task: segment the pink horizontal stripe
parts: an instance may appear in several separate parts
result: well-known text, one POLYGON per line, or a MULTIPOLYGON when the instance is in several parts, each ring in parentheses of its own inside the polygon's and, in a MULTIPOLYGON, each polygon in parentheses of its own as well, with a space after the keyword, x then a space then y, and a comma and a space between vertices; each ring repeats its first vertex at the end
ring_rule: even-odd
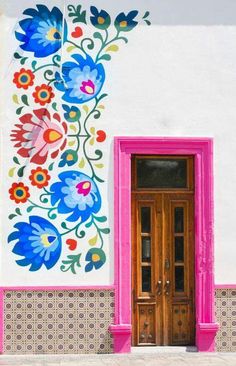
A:
POLYGON ((19 286, 15 287, 7 286, 0 287, 0 292, 1 290, 6 291, 55 291, 77 290, 114 290, 114 285, 109 285, 105 286, 19 286))
POLYGON ((215 289, 236 289, 236 284, 215 284, 215 289))

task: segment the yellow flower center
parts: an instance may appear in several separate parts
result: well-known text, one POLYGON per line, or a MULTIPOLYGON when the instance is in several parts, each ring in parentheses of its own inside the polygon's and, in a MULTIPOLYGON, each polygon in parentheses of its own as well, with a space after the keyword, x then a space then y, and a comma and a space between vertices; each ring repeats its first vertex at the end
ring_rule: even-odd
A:
POLYGON ((93 254, 92 257, 92 261, 94 262, 98 262, 100 260, 100 256, 97 254, 93 254))
POLYGON ((94 88, 90 87, 92 86, 86 85, 85 88, 87 94, 93 94, 94 92, 94 88))
POLYGON ((50 247, 53 243, 55 241, 56 237, 52 236, 54 235, 42 234, 41 237, 41 241, 45 248, 46 247, 50 247))
POLYGON ((51 41, 60 40, 61 38, 61 33, 57 30, 59 29, 53 28, 52 28, 47 32, 46 37, 47 39, 51 41))
POLYGON ((120 27, 123 27, 121 28, 126 27, 127 27, 127 21, 124 21, 120 22, 120 27))
POLYGON ((69 114, 70 119, 71 118, 75 118, 76 116, 76 112, 75 111, 71 111, 69 114))
POLYGON ((73 155, 72 154, 68 154, 66 157, 67 162, 68 161, 72 161, 73 159, 73 155))
POLYGON ((99 16, 97 20, 99 22, 97 23, 101 25, 105 23, 105 19, 103 17, 99 16))
POLYGON ((88 182, 86 182, 84 183, 82 188, 85 189, 91 188, 90 187, 90 183, 88 182))

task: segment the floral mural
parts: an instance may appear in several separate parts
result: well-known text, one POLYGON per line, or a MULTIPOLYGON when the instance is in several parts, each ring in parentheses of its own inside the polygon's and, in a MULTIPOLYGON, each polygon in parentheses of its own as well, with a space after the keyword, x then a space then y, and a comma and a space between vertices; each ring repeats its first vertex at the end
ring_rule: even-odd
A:
POLYGON ((105 92, 106 62, 111 61, 111 55, 118 51, 121 43, 128 42, 127 35, 142 21, 149 25, 148 11, 142 17, 136 9, 126 13, 122 12, 113 17, 105 10, 91 6, 88 11, 80 6, 68 5, 66 14, 56 7, 50 9, 45 5, 37 5, 24 11, 15 34, 20 51, 14 53, 14 58, 18 66, 11 79, 15 89, 12 99, 16 109, 14 126, 9 136, 15 152, 8 174, 13 183, 9 188, 9 199, 11 203, 12 211, 9 216, 12 229, 8 237, 8 242, 18 266, 26 266, 31 271, 39 271, 42 267, 48 270, 57 265, 61 272, 77 274, 81 271, 87 272, 99 270, 106 263, 107 251, 105 239, 110 232, 104 210, 101 190, 106 183, 104 178, 103 145, 107 137, 106 132, 99 127, 99 120, 105 108, 103 101, 108 96, 105 92))

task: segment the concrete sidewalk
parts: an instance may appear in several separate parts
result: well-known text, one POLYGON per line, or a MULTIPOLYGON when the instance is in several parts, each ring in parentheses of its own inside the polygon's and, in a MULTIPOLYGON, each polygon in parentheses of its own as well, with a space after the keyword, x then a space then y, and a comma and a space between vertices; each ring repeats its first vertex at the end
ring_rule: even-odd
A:
POLYGON ((175 353, 163 353, 141 353, 137 354, 109 355, 32 355, 10 356, 6 356, 4 355, 0 356, 0 366, 65 366, 130 366, 178 366, 182 365, 197 366, 219 366, 223 365, 230 366, 236 366, 236 353, 188 353, 176 354, 175 353))

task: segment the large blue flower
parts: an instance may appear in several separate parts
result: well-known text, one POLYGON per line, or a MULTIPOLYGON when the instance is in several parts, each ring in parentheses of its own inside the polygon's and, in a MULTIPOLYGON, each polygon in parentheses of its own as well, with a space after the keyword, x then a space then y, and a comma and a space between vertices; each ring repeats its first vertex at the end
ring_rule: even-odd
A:
POLYGON ((80 104, 88 101, 94 98, 100 91, 103 85, 105 78, 105 72, 104 67, 100 64, 96 64, 88 54, 85 59, 80 55, 73 54, 72 58, 77 62, 67 62, 63 64, 62 69, 63 77, 63 81, 60 77, 59 73, 56 73, 57 80, 55 83, 55 87, 59 90, 64 92, 62 99, 70 103, 80 104))
MULTIPOLYGON (((57 7, 53 7, 51 11, 44 5, 36 5, 38 10, 31 8, 25 10, 23 14, 31 17, 24 19, 19 22, 20 26, 24 32, 24 33, 15 32, 16 37, 20 42, 24 42, 19 46, 25 51, 34 52, 34 57, 44 57, 52 54, 56 52, 61 48, 63 35, 62 36, 63 28, 63 16, 61 11, 57 7)), ((67 30, 67 26, 64 22, 64 38, 66 38, 67 30)))
POLYGON ((25 266, 32 265, 29 269, 31 271, 36 271, 40 269, 43 264, 48 269, 53 267, 59 259, 61 252, 61 236, 55 227, 47 220, 38 216, 29 216, 29 223, 25 222, 15 223, 14 228, 18 230, 10 234, 8 238, 8 242, 17 240, 12 252, 25 258, 15 261, 21 266, 25 266))
POLYGON ((76 171, 67 171, 59 174, 60 181, 55 183, 50 187, 51 192, 51 203, 53 206, 58 203, 57 209, 58 213, 71 214, 67 219, 68 221, 72 222, 80 220, 80 223, 84 222, 90 217, 92 213, 96 213, 100 210, 101 206, 101 197, 98 188, 93 180, 88 176, 80 172, 76 171))
POLYGON ((139 23, 133 19, 138 15, 138 11, 136 10, 132 10, 134 11, 130 11, 126 16, 123 12, 119 14, 118 15, 115 20, 115 26, 118 32, 122 32, 120 31, 126 32, 130 31, 139 23))

